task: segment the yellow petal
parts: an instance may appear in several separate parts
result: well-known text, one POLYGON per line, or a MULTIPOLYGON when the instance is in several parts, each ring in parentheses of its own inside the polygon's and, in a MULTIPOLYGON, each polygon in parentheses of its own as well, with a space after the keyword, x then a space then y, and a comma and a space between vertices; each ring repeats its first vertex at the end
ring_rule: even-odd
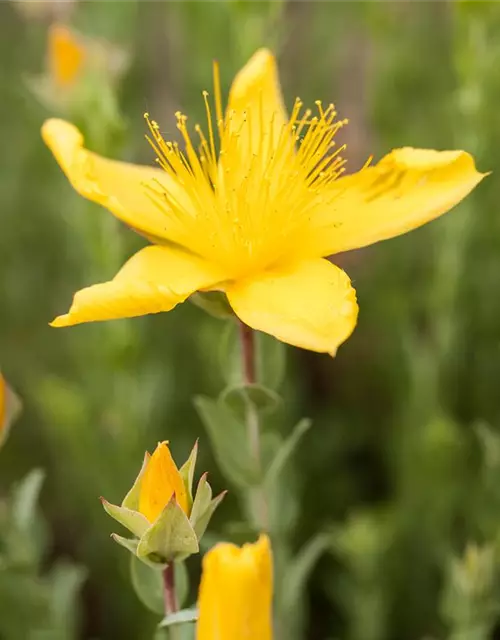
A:
POLYGON ((197 257, 177 249, 158 246, 150 246, 138 252, 126 263, 113 280, 85 288, 75 294, 69 313, 58 317, 51 324, 57 327, 74 325, 80 323, 138 316, 170 310, 196 290, 207 288, 225 278, 219 268, 209 264, 197 257))
POLYGON ((75 126, 68 122, 58 119, 50 119, 45 122, 42 128, 42 137, 53 153, 60 166, 77 192, 84 197, 105 207, 126 224, 145 235, 176 242, 178 237, 179 227, 174 215, 168 216, 168 209, 162 210, 158 204, 158 196, 152 196, 151 188, 159 191, 159 185, 175 199, 182 199, 183 195, 175 181, 159 168, 136 165, 107 159, 85 149, 83 136, 75 126))
POLYGON ((486 176, 476 171, 473 156, 463 151, 440 151, 408 148, 393 150, 376 165, 334 182, 330 194, 325 194, 325 200, 332 200, 322 212, 311 221, 314 228, 310 250, 304 250, 307 255, 327 255, 361 247, 408 232, 445 213, 461 201, 486 176))
POLYGON ((175 493, 176 501, 188 516, 188 502, 186 490, 181 476, 168 447, 168 442, 160 442, 147 464, 140 484, 139 511, 151 522, 155 521, 175 493))
POLYGON ((196 636, 196 640, 271 640, 273 635, 272 630, 272 594, 273 590, 272 567, 272 556, 268 537, 263 535, 255 544, 246 544, 241 548, 229 543, 218 544, 206 554, 203 560, 203 571, 199 595, 199 617, 196 636))
POLYGON ((276 62, 274 57, 268 49, 259 49, 235 77, 230 91, 227 112, 227 118, 230 124, 229 131, 237 132, 241 151, 244 155, 247 164, 252 153, 263 152, 263 145, 268 146, 271 139, 273 148, 276 146, 287 118, 282 96, 276 62))
POLYGON ((266 272, 254 278, 231 285, 226 290, 231 306, 242 321, 254 329, 266 332, 287 343, 310 350, 335 354, 338 346, 348 338, 356 324, 358 309, 355 292, 347 275, 340 269, 323 258, 301 262, 284 268, 266 272))
POLYGON ((48 64, 51 76, 56 85, 64 88, 70 86, 74 83, 82 69, 86 56, 86 50, 81 41, 69 28, 61 24, 52 24, 49 30, 48 39, 48 64))

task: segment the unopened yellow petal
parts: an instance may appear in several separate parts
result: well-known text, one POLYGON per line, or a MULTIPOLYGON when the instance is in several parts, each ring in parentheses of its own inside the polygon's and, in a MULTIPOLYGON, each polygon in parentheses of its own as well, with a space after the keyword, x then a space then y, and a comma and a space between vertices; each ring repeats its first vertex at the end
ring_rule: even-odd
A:
POLYGON ((324 193, 325 207, 311 218, 312 236, 304 235, 303 250, 309 255, 327 255, 361 247, 408 232, 445 213, 461 201, 486 176, 477 171, 472 156, 464 151, 440 151, 408 148, 393 150, 376 165, 334 182, 330 190, 324 193))
POLYGON ((150 246, 138 252, 126 263, 113 280, 83 289, 76 293, 69 312, 55 319, 51 325, 57 327, 74 325, 80 323, 138 316, 170 310, 196 290, 207 288, 225 278, 219 268, 209 264, 197 257, 176 249, 159 246, 150 246))
POLYGON ((42 136, 74 188, 79 194, 105 207, 127 225, 146 235, 177 243, 179 232, 179 222, 174 215, 170 216, 168 207, 159 208, 158 197, 153 191, 168 191, 172 199, 183 198, 175 181, 159 168, 137 165, 108 159, 85 149, 83 136, 75 126, 68 122, 58 119, 50 119, 45 122, 42 128, 42 136))
POLYGON ((261 152, 269 147, 269 141, 272 148, 276 147, 287 119, 281 91, 276 61, 272 53, 266 49, 259 49, 235 77, 230 91, 226 118, 230 123, 229 127, 232 132, 237 132, 241 149, 247 165, 252 154, 261 152))
POLYGON ((163 510, 174 494, 177 502, 188 516, 188 500, 186 490, 182 478, 170 452, 167 442, 160 442, 147 464, 141 482, 139 500, 139 510, 150 522, 154 522, 163 510))
POLYGON ((338 346, 346 340, 352 332, 356 324, 358 311, 355 292, 346 273, 325 259, 308 260, 277 270, 266 272, 254 278, 231 285, 227 289, 228 299, 235 312, 242 321, 254 329, 266 332, 287 343, 310 350, 335 354, 338 346))
POLYGON ((199 617, 196 636, 196 640, 271 640, 273 636, 272 627, 272 597, 273 589, 272 566, 272 556, 268 537, 263 535, 256 544, 246 544, 241 548, 229 543, 218 544, 206 554, 203 560, 203 571, 199 595, 199 617))
POLYGON ((51 76, 55 85, 64 88, 71 86, 77 79, 83 67, 86 57, 86 50, 81 39, 66 26, 61 24, 54 24, 49 28, 48 41, 48 65, 51 76))

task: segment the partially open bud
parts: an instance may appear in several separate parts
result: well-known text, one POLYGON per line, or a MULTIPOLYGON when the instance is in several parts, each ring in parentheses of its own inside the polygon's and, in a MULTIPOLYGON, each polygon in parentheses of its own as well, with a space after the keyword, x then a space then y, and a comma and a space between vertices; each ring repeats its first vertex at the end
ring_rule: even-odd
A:
POLYGON ((203 572, 199 595, 199 616, 196 635, 197 640, 271 640, 273 635, 272 628, 272 603, 273 581, 272 557, 269 538, 263 534, 255 544, 244 544, 241 548, 229 543, 220 543, 208 552, 203 559, 203 572))
POLYGON ((113 538, 147 563, 166 564, 174 560, 181 560, 199 551, 199 542, 207 527, 211 517, 226 493, 224 492, 214 498, 206 474, 201 477, 194 498, 192 492, 193 480, 197 454, 197 443, 194 447, 186 463, 179 470, 171 455, 167 442, 160 442, 152 456, 146 453, 141 470, 133 486, 119 507, 101 499, 107 513, 134 534, 135 539, 129 539, 113 534, 113 538))

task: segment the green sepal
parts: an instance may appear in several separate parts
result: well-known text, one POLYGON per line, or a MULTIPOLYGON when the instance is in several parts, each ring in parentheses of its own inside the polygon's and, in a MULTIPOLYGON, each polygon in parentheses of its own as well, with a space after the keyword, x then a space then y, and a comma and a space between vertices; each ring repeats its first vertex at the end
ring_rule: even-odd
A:
POLYGON ((158 628, 164 628, 169 627, 173 625, 189 623, 195 623, 198 619, 198 609, 194 608, 190 609, 184 609, 168 615, 159 623, 158 628))
POLYGON ((122 502, 121 506, 131 510, 137 511, 139 507, 139 501, 141 481, 145 471, 150 458, 150 454, 146 451, 144 458, 142 466, 138 475, 132 487, 127 494, 122 502))
POLYGON ((212 499, 212 490, 207 480, 207 473, 202 475, 199 481, 191 513, 190 520, 199 541, 205 532, 211 518, 216 509, 226 495, 227 491, 221 493, 216 498, 212 499))
POLYGON ((114 533, 110 535, 112 539, 126 549, 135 556, 142 562, 152 568, 157 569, 161 567, 165 567, 167 563, 157 556, 152 554, 148 557, 141 557, 137 556, 137 550, 140 540, 138 539, 132 539, 126 538, 114 533))
POLYGON ((208 476, 208 473, 204 473, 199 480, 195 495, 190 517, 190 521, 194 528, 195 528, 196 523, 207 509, 212 499, 212 490, 207 480, 208 476))
POLYGON ((159 557, 162 561, 169 562, 173 560, 181 560, 199 551, 198 541, 195 532, 183 510, 177 503, 174 495, 157 519, 142 536, 137 547, 137 554, 139 558, 147 557, 153 554, 159 557))
POLYGON ((101 497, 101 501, 104 509, 110 516, 139 538, 145 533, 150 526, 150 523, 144 515, 139 512, 122 506, 122 507, 117 506, 110 503, 101 497))
POLYGON ((179 472, 183 480, 185 486, 189 504, 189 508, 191 509, 193 502, 193 498, 192 489, 195 469, 198 451, 198 439, 195 443, 187 461, 185 462, 179 470, 179 472))
POLYGON ((259 384, 240 383, 227 387, 220 395, 219 401, 224 403, 230 409, 239 417, 244 418, 248 409, 249 402, 261 413, 272 413, 281 405, 282 400, 278 393, 259 384))
POLYGON ((227 406, 220 402, 215 401, 209 398, 200 396, 195 399, 195 405, 208 433, 219 467, 225 476, 238 487, 243 488, 258 484, 260 480, 260 475, 254 460, 249 452, 247 444, 246 427, 227 406))
POLYGON ((114 533, 112 533, 111 538, 116 542, 125 548, 133 554, 136 555, 139 542, 139 539, 129 539, 114 533))
POLYGON ((202 538, 215 511, 226 495, 228 491, 223 491, 210 502, 207 508, 200 517, 199 517, 194 526, 194 529, 199 540, 202 538))
POLYGON ((221 292, 216 291, 212 292, 199 292, 192 294, 189 298, 190 301, 213 317, 220 319, 235 319, 235 315, 229 303, 225 294, 221 292))

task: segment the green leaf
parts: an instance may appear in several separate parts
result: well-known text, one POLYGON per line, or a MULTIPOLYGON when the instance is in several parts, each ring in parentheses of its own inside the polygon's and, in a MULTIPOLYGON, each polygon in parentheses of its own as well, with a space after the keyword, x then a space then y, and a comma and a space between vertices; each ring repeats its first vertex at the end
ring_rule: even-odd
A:
POLYGON ((256 373, 256 381, 263 386, 272 389, 278 389, 281 385, 285 376, 286 356, 286 348, 285 344, 270 335, 260 332, 254 332, 256 353, 255 359, 256 373))
POLYGON ((278 482, 278 478, 296 449, 300 441, 306 432, 311 428, 312 424, 310 419, 304 418, 296 425, 288 437, 279 448, 267 471, 265 478, 265 483, 270 487, 274 486, 278 482))
POLYGON ((54 624, 64 638, 76 637, 78 617, 78 598, 79 592, 87 576, 87 571, 81 567, 61 561, 54 566, 50 574, 51 600, 51 611, 54 622, 54 624))
POLYGON ((142 466, 138 475, 132 487, 127 494, 122 502, 121 506, 126 508, 130 510, 137 511, 139 506, 139 501, 141 481, 151 455, 146 451, 144 458, 142 466))
POLYGON ((302 613, 302 608, 299 604, 303 602, 303 595, 309 575, 320 557, 331 545, 331 539, 330 535, 323 532, 318 534, 306 543, 296 556, 287 565, 285 572, 284 572, 279 605, 280 616, 289 624, 293 627, 298 626, 302 613))
POLYGON ((272 413, 279 407, 282 402, 281 397, 274 391, 259 384, 247 384, 243 383, 228 387, 223 391, 219 399, 239 417, 244 420, 248 407, 249 402, 261 413, 272 413))
MULTIPOLYGON (((132 585, 140 601, 149 609, 155 613, 163 615, 165 611, 163 573, 164 568, 157 565, 153 566, 145 563, 140 559, 132 555, 130 565, 130 572, 132 585)), ((177 599, 181 607, 185 601, 189 592, 189 580, 186 568, 184 562, 177 562, 175 565, 175 587, 177 599)))
POLYGON ((5 442, 9 434, 12 425, 19 415, 22 408, 21 402, 15 393, 9 387, 0 373, 0 398, 2 394, 4 396, 2 404, 3 410, 3 415, 0 416, 0 448, 5 442))
POLYGON ((191 295, 189 299, 191 302, 212 316, 219 319, 234 319, 235 315, 229 303, 225 294, 221 292, 198 292, 191 295))
POLYGON ((183 559, 199 551, 198 539, 186 515, 173 496, 153 525, 144 533, 139 543, 137 550, 138 557, 146 557, 153 553, 168 562, 183 559))
POLYGON ((245 425, 223 404, 205 397, 196 397, 195 405, 205 426, 212 445, 215 456, 222 472, 229 480, 239 487, 243 488, 259 483, 259 475, 254 462, 248 450, 245 425))
POLYGON ((121 507, 111 504, 103 498, 101 498, 102 505, 108 515, 109 515, 135 535, 140 538, 151 525, 145 516, 138 511, 134 511, 125 507, 121 507))
POLYGON ((189 623, 195 623, 198 619, 198 611, 195 607, 191 609, 187 609, 181 610, 175 613, 167 615, 158 625, 161 629, 162 628, 168 627, 173 625, 189 623))
POLYGON ((190 506, 192 506, 193 502, 192 488, 193 484, 195 468, 197 459, 198 447, 198 441, 196 441, 188 459, 180 469, 179 472, 183 480, 187 493, 189 500, 190 506))
POLYGON ((24 479, 18 484, 13 493, 12 502, 12 519, 16 528, 23 532, 27 532, 33 528, 36 518, 38 500, 45 474, 41 469, 34 469, 26 475, 24 479))
POLYGON ((143 562, 133 554, 130 561, 130 573, 132 585, 140 601, 149 609, 155 613, 160 614, 164 614, 165 609, 163 591, 163 587, 162 568, 149 566, 143 562))

